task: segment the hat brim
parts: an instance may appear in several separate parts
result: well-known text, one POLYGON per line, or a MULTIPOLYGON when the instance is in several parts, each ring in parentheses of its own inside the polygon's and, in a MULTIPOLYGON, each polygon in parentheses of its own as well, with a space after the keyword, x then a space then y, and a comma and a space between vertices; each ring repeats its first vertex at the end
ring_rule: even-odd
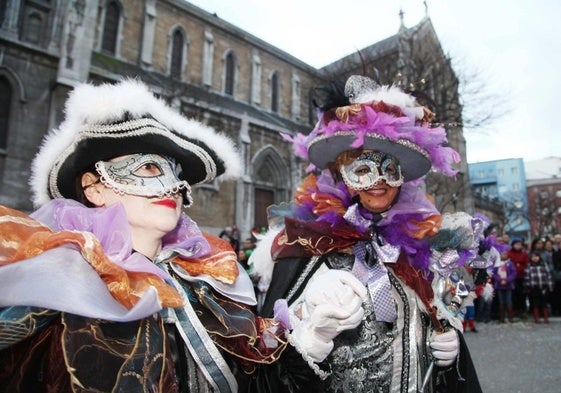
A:
POLYGON ((126 128, 122 130, 116 131, 114 125, 102 126, 97 126, 93 129, 80 132, 76 141, 72 144, 59 156, 52 169, 49 176, 49 188, 52 197, 59 197, 76 199, 76 180, 79 175, 92 168, 97 161, 110 159, 125 155, 139 153, 149 153, 162 155, 174 158, 181 166, 182 172, 178 177, 192 185, 210 181, 225 171, 223 163, 218 158, 215 152, 199 140, 195 140, 169 130, 153 120, 140 119, 135 123, 139 124, 137 128, 126 128), (111 131, 103 132, 104 127, 111 127, 111 131), (143 125, 142 120, 148 121, 143 125))
MULTIPOLYGON (((360 149, 384 152, 395 156, 399 161, 400 167, 405 181, 409 181, 417 179, 425 175, 431 169, 431 162, 426 152, 410 141, 406 140, 400 140, 394 141, 381 136, 372 134, 364 136, 364 142, 360 149)), ((308 155, 310 162, 319 168, 323 169, 327 167, 328 163, 335 162, 336 158, 342 153, 353 149, 351 145, 356 139, 356 134, 353 132, 339 132, 329 136, 323 135, 316 138, 311 142, 308 148, 308 155)))

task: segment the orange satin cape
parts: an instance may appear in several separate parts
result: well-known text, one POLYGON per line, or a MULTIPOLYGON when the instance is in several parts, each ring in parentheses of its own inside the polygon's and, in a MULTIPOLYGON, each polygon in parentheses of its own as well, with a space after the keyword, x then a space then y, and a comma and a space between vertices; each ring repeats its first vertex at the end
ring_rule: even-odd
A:
MULTIPOLYGON (((144 292, 150 287, 154 287, 157 291, 162 307, 178 307, 184 305, 181 297, 175 289, 159 277, 151 273, 127 271, 107 257, 100 243, 94 235, 88 232, 80 231, 54 231, 22 212, 0 205, 0 266, 14 263, 37 256, 43 252, 64 245, 72 245, 76 247, 83 257, 98 274, 105 283, 112 296, 128 309, 132 308, 139 300, 144 292)), ((179 265, 192 275, 207 274, 225 283, 233 283, 237 277, 238 271, 236 256, 228 242, 208 234, 203 234, 209 242, 211 249, 210 255, 203 258, 188 260, 176 258, 172 261, 179 265)))

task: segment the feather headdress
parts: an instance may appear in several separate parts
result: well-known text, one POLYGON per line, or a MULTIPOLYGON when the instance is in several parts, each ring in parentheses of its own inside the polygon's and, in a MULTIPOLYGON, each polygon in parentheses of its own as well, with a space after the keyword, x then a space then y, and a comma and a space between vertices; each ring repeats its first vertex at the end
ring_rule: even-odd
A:
MULTIPOLYGON (((430 110, 417 104, 414 97, 395 86, 381 86, 370 78, 355 75, 350 77, 345 84, 344 97, 334 97, 327 94, 326 105, 318 105, 320 112, 320 119, 312 132, 308 135, 298 134, 293 137, 284 134, 284 138, 294 143, 295 154, 311 162, 315 168, 326 168, 329 162, 334 162, 338 155, 345 151, 359 148, 384 152, 393 155, 398 158, 405 181, 409 181, 424 176, 431 168, 451 177, 458 172, 453 167, 454 162, 459 162, 459 154, 447 144, 446 131, 441 127, 432 127, 431 121, 434 116, 430 110)), ((340 95, 341 89, 337 88, 330 91, 340 95)))

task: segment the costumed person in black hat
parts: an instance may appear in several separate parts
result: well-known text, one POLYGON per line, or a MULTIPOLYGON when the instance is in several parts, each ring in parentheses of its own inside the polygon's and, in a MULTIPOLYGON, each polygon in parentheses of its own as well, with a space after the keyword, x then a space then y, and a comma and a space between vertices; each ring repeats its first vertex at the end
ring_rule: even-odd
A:
POLYGON ((461 270, 478 258, 478 241, 483 237, 484 222, 463 212, 442 216, 424 193, 422 178, 431 168, 451 177, 457 172, 451 166, 460 159, 456 151, 447 146, 445 128, 432 126, 433 114, 410 95, 395 87, 382 86, 365 76, 351 76, 342 89, 337 84, 320 108, 320 121, 309 135, 284 136, 294 144, 297 155, 311 162, 310 173, 297 189, 292 203, 269 207, 270 232, 264 236, 251 256, 251 261, 260 277, 270 277, 270 284, 261 313, 265 316, 276 315, 288 329, 289 345, 276 363, 260 367, 253 380, 255 391, 266 392, 481 392, 478 379, 462 335, 461 307, 470 290, 462 280, 461 270), (364 315, 358 323, 354 320, 356 296, 360 296, 364 315))
POLYGON ((66 118, 59 128, 49 133, 33 162, 31 183, 34 204, 40 209, 29 215, 0 206, 0 385, 2 391, 19 392, 179 392, 235 392, 244 388, 237 384, 260 363, 272 362, 286 346, 281 326, 272 319, 257 318, 252 311, 256 302, 251 280, 237 263, 235 254, 227 242, 202 232, 182 210, 192 204, 191 185, 208 182, 219 176, 232 178, 241 172, 241 162, 231 139, 196 121, 186 119, 155 97, 142 82, 127 80, 114 85, 80 85, 72 91, 66 105, 66 118))

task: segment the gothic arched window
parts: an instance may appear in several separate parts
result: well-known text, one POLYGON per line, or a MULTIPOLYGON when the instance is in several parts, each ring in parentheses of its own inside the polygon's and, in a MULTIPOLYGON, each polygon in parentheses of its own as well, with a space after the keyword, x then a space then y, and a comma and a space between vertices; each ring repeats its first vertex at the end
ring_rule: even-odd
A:
POLYGON ((225 94, 234 96, 235 69, 235 57, 233 52, 229 52, 225 59, 225 85, 224 90, 225 94))
POLYGON ((27 17, 26 23, 24 27, 24 35, 23 39, 28 42, 35 44, 39 44, 42 37, 43 23, 43 19, 40 14, 36 12, 31 12, 27 17))
POLYGON ((7 147, 9 120, 12 96, 12 89, 10 84, 6 78, 0 76, 0 151, 5 151, 7 147))
POLYGON ((176 29, 173 34, 172 39, 170 73, 171 76, 176 79, 181 79, 183 68, 184 51, 185 39, 183 34, 180 29, 176 29))
POLYGON ((106 6, 101 49, 104 52, 112 55, 116 55, 120 18, 120 13, 121 13, 119 4, 115 1, 109 1, 106 6))
POLYGON ((278 113, 279 109, 279 101, 280 97, 279 80, 278 72, 274 72, 272 76, 271 77, 271 111, 277 113, 278 113))

